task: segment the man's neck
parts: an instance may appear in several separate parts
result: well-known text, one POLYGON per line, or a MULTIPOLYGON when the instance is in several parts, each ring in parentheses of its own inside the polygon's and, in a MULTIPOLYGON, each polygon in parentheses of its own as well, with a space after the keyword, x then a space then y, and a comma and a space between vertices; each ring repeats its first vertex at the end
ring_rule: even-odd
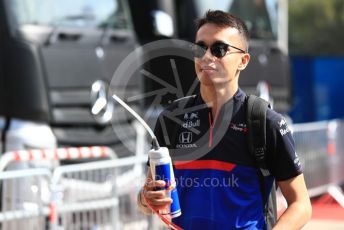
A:
POLYGON ((237 84, 231 85, 210 85, 212 86, 207 85, 203 85, 201 84, 200 88, 200 92, 203 100, 205 101, 207 105, 211 107, 213 115, 216 115, 220 110, 223 104, 227 102, 229 100, 234 96, 238 89, 238 85, 237 84))

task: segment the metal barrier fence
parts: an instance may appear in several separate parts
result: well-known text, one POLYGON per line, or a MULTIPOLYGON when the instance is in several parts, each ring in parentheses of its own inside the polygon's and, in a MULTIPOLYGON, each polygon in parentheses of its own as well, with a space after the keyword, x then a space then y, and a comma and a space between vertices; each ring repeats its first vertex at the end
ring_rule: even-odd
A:
POLYGON ((55 209, 55 218, 52 219, 52 229, 58 229, 57 227, 64 229, 124 229, 126 225, 138 222, 145 222, 146 216, 139 215, 135 203, 136 195, 131 197, 132 194, 137 192, 144 175, 139 175, 128 177, 127 173, 119 174, 122 168, 128 166, 133 166, 133 162, 143 162, 147 159, 140 159, 136 157, 130 157, 130 158, 81 164, 79 165, 71 165, 57 168, 54 172, 52 179, 52 190, 53 196, 52 204, 55 209))
MULTIPOLYGON (((60 230, 89 229, 93 230, 108 229, 161 229, 161 225, 157 219, 140 213, 136 205, 136 197, 139 190, 144 183, 145 173, 138 169, 139 164, 143 169, 148 156, 144 155, 119 159, 105 160, 87 163, 59 166, 52 171, 48 169, 25 169, 0 172, 0 180, 2 187, 2 205, 0 215, 1 230, 24 229, 47 229, 60 230)), ((7 162, 8 156, 3 158, 7 162)), ((18 153, 8 153, 13 155, 18 153)), ((109 149, 101 148, 107 151, 109 149)))
POLYGON ((46 229, 47 220, 50 213, 49 204, 49 183, 51 176, 51 172, 47 169, 24 169, 26 170, 9 171, 0 173, 0 180, 2 187, 2 194, 0 220, 2 230, 9 229, 13 230, 18 229, 46 229))
POLYGON ((54 150, 37 150, 17 151, 5 153, 0 159, 0 189, 1 193, 0 230, 33 229, 72 230, 76 229, 105 230, 109 229, 140 230, 148 229, 153 230, 164 229, 162 222, 154 216, 147 216, 139 212, 136 203, 136 198, 139 190, 142 186, 146 177, 147 146, 145 139, 145 130, 139 124, 133 123, 137 133, 136 148, 136 156, 116 159, 116 155, 110 148, 103 147, 62 148, 54 150), (35 168, 36 164, 31 164, 34 168, 26 169, 3 171, 14 163, 22 164, 26 162, 39 161, 55 161, 81 158, 98 158, 104 160, 85 163, 68 165, 48 164, 48 168, 35 168))
POLYGON ((308 190, 311 197, 320 195, 324 193, 329 192, 344 208, 344 197, 339 185, 344 184, 344 169, 343 165, 344 161, 344 122, 339 120, 333 120, 329 121, 299 124, 295 124, 292 126, 296 149, 304 169, 304 174, 308 190))

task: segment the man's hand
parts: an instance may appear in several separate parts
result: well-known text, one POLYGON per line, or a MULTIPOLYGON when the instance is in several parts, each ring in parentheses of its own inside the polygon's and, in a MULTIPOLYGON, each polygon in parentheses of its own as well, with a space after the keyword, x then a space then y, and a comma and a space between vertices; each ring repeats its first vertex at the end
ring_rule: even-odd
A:
POLYGON ((166 209, 172 203, 172 199, 171 198, 166 196, 166 190, 157 190, 157 188, 164 188, 166 184, 164 180, 153 181, 151 173, 151 172, 148 168, 148 173, 147 178, 145 184, 138 194, 138 205, 142 212, 146 213, 147 214, 151 214, 153 210, 150 210, 149 206, 153 208, 153 209, 157 211, 166 209))
POLYGON ((150 206, 156 210, 161 210, 165 209, 172 203, 172 199, 166 196, 166 190, 164 190, 164 188, 166 184, 163 180, 154 181, 151 179, 147 179, 144 188, 143 186, 142 194, 143 202, 148 202, 150 206), (163 190, 157 190, 157 188, 162 188, 163 190))

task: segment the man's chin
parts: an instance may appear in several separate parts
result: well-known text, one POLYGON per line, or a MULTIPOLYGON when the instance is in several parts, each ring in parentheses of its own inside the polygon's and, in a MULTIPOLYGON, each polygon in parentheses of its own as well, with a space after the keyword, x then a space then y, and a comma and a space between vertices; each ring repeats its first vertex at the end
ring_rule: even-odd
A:
POLYGON ((200 82, 206 84, 212 84, 223 83, 224 81, 224 79, 219 76, 214 74, 208 75, 204 75, 206 74, 202 75, 199 79, 200 82))

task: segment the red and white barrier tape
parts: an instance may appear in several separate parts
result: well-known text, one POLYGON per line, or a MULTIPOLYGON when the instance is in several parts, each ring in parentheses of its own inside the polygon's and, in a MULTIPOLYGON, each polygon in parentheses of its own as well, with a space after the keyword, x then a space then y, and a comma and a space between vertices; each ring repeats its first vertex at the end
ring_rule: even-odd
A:
POLYGON ((3 155, 0 160, 0 171, 2 171, 10 162, 15 161, 21 161, 44 160, 64 160, 79 159, 102 158, 108 157, 114 159, 115 155, 112 150, 107 147, 103 146, 92 146, 90 147, 74 147, 51 149, 43 149, 23 150, 8 152, 3 155))
POLYGON ((33 150, 28 150, 12 151, 15 162, 16 161, 40 160, 57 160, 74 159, 97 158, 101 158, 109 156, 108 151, 106 147, 80 147, 76 148, 72 147, 70 148, 47 149, 43 150, 39 149, 33 150))

